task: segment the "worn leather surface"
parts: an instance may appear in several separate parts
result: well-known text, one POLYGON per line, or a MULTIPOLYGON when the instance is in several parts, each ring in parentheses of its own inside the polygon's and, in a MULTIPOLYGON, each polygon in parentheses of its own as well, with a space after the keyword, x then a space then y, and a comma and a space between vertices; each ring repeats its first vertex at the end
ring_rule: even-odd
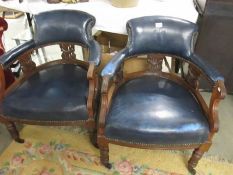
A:
POLYGON ((52 66, 39 72, 35 74, 27 80, 20 86, 8 96, 4 99, 1 108, 3 115, 8 116, 19 119, 33 120, 42 121, 69 121, 86 120, 88 116, 87 111, 86 102, 87 104, 88 83, 87 78, 87 71, 80 67, 75 65, 63 64, 65 65, 58 65, 52 66))
POLYGON ((5 68, 9 64, 16 60, 18 56, 22 54, 29 49, 59 42, 70 42, 75 44, 84 46, 90 50, 89 62, 96 64, 94 65, 99 65, 100 61, 101 54, 101 50, 99 44, 93 39, 92 34, 92 29, 95 24, 95 18, 91 15, 87 13, 81 11, 71 10, 55 10, 53 11, 44 12, 34 16, 35 26, 35 32, 34 36, 32 40, 21 45, 11 50, 5 54, 0 58, 1 62, 0 62, 5 68))
POLYGON ((214 82, 220 79, 223 80, 223 77, 213 68, 209 65, 196 59, 193 49, 194 49, 196 39, 198 32, 197 26, 193 23, 180 19, 168 17, 156 16, 150 16, 146 17, 136 18, 128 21, 127 26, 128 35, 129 35, 127 47, 122 51, 113 57, 113 58, 102 71, 102 76, 113 76, 119 68, 121 63, 126 59, 135 55, 148 54, 153 53, 157 53, 170 54, 178 56, 193 63, 197 66, 214 82))
POLYGON ((72 10, 55 10, 53 11, 43 12, 37 15, 36 14, 34 18, 35 24, 35 34, 34 39, 37 44, 45 44, 49 42, 55 42, 64 41, 78 43, 88 46, 89 45, 89 41, 92 40, 91 29, 95 23, 95 18, 89 14, 88 14, 84 12, 72 10))
POLYGON ((135 19, 129 20, 127 24, 127 28, 129 32, 130 38, 130 53, 133 54, 158 53, 156 52, 164 53, 168 53, 176 55, 183 57, 187 57, 192 53, 193 49, 193 41, 195 38, 196 33, 197 35, 198 30, 197 26, 193 23, 181 19, 175 18, 166 17, 154 16, 156 17, 150 16, 152 17, 143 17, 135 19))
POLYGON ((206 64, 206 63, 203 58, 196 54, 192 54, 189 58, 187 58, 188 61, 192 60, 193 63, 197 65, 202 69, 200 70, 205 70, 204 74, 205 72, 207 76, 207 79, 208 77, 210 81, 215 82, 219 80, 220 80, 224 81, 224 77, 212 66, 209 65, 211 64, 206 64))
POLYGON ((197 101, 188 90, 172 81, 155 76, 147 76, 132 80, 121 86, 116 95, 114 96, 111 107, 107 116, 105 132, 106 138, 115 139, 128 142, 150 144, 174 145, 175 144, 189 144, 202 143, 207 140, 209 129, 208 123, 197 101))
POLYGON ((87 13, 81 11, 71 10, 55 10, 53 11, 44 12, 34 16, 35 26, 35 31, 34 40, 37 45, 43 45, 48 43, 59 42, 71 42, 83 45, 85 47, 91 49, 91 54, 90 61, 98 65, 100 61, 100 48, 98 44, 94 40, 92 36, 92 29, 95 24, 95 18, 91 15, 87 13))

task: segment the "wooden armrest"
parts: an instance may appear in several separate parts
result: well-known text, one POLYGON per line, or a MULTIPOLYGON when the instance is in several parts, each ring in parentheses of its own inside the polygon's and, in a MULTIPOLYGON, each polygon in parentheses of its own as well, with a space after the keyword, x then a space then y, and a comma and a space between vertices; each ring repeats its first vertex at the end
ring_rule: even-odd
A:
POLYGON ((91 63, 89 66, 87 74, 87 79, 90 80, 94 79, 95 75, 95 64, 91 63))
POLYGON ((96 97, 98 89, 98 77, 96 75, 96 67, 94 63, 90 63, 87 74, 87 78, 89 81, 89 90, 88 94, 87 105, 88 113, 89 117, 93 119, 95 114, 94 115, 95 103, 96 97))
POLYGON ((99 133, 102 134, 103 134, 105 125, 106 117, 109 109, 110 103, 111 105, 112 98, 116 88, 115 84, 113 79, 107 76, 105 76, 104 78, 103 76, 101 91, 101 107, 99 118, 99 133))
POLYGON ((221 100, 225 98, 226 94, 226 89, 224 83, 225 82, 220 80, 218 81, 217 81, 213 88, 212 93, 211 100, 210 98, 209 112, 211 120, 211 132, 217 132, 219 128, 218 110, 218 107, 221 100))

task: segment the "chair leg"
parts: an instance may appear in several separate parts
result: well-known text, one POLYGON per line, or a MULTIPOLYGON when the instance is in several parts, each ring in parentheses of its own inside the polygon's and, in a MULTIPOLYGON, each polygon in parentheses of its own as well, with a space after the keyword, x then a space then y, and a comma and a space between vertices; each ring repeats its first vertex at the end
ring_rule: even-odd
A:
POLYGON ((196 170, 194 169, 197 165, 199 161, 202 157, 205 152, 209 150, 208 149, 205 145, 204 145, 200 146, 201 147, 195 149, 193 152, 191 157, 188 162, 188 169, 191 174, 194 175, 196 174, 196 170))
POLYGON ((111 169, 112 166, 109 162, 109 146, 108 145, 106 146, 100 146, 100 158, 101 162, 106 168, 111 169))
POLYGON ((8 129, 9 132, 11 136, 16 142, 20 143, 24 143, 24 140, 20 138, 19 133, 17 130, 17 129, 14 123, 12 122, 6 122, 5 124, 7 129, 8 129))
POLYGON ((96 130, 92 130, 90 131, 89 132, 89 136, 90 140, 94 147, 95 146, 97 148, 99 148, 97 142, 97 131, 96 130))

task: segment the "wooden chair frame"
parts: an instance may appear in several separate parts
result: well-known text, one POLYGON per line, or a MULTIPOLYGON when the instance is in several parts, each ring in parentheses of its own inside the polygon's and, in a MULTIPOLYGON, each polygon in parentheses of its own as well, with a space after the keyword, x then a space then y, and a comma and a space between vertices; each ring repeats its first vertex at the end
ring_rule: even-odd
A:
MULTIPOLYGON (((92 143, 96 146, 96 123, 95 119, 96 113, 96 105, 95 101, 97 96, 98 88, 98 76, 96 73, 96 66, 94 63, 90 63, 76 59, 75 50, 74 44, 80 45, 76 43, 60 42, 58 43, 48 44, 51 45, 59 44, 62 53, 61 55, 62 59, 57 60, 48 62, 44 64, 38 66, 32 61, 31 56, 34 50, 39 48, 34 48, 28 51, 21 55, 17 58, 22 66, 22 74, 10 87, 5 90, 5 84, 4 71, 1 65, 0 68, 0 101, 2 102, 3 98, 10 93, 17 87, 19 86, 26 80, 34 74, 53 65, 64 64, 71 64, 78 65, 87 71, 87 78, 89 82, 89 86, 87 104, 88 116, 88 120, 72 121, 50 121, 28 120, 23 120, 2 115, 0 117, 0 122, 5 124, 9 132, 14 140, 20 143, 24 143, 24 140, 20 138, 17 130, 15 124, 15 122, 26 124, 37 125, 51 125, 55 126, 68 125, 84 125, 88 129, 92 143)), ((44 45, 43 47, 49 45, 44 45)))
POLYGON ((219 126, 218 113, 218 107, 220 100, 224 99, 226 92, 225 87, 223 81, 217 81, 213 86, 212 91, 212 95, 210 101, 209 106, 207 105, 199 91, 199 85, 198 81, 199 77, 203 75, 208 79, 208 77, 196 66, 190 62, 178 57, 172 55, 172 60, 177 59, 184 61, 189 63, 189 67, 187 75, 183 76, 184 77, 179 76, 173 71, 171 67, 168 67, 169 73, 165 72, 162 72, 162 63, 165 59, 165 65, 168 66, 168 63, 165 56, 160 54, 154 55, 149 55, 147 60, 148 66, 145 71, 131 73, 124 75, 123 72, 124 62, 118 71, 113 78, 108 76, 104 76, 102 80, 101 95, 101 107, 99 116, 98 129, 98 136, 97 140, 100 151, 100 156, 102 164, 106 166, 107 168, 111 168, 111 164, 109 162, 109 145, 110 143, 119 145, 123 146, 140 148, 149 149, 175 149, 179 150, 186 149, 194 149, 193 153, 188 163, 188 169, 192 174, 196 174, 194 169, 204 153, 208 151, 212 143, 212 139, 214 135, 218 130, 219 126), (114 140, 110 139, 105 136, 105 124, 107 115, 112 102, 112 99, 118 88, 123 84, 129 80, 146 75, 152 75, 161 77, 169 79, 186 88, 190 90, 195 96, 202 108, 207 118, 209 125, 209 131, 208 140, 204 143, 196 145, 189 144, 185 145, 160 145, 137 143, 131 143, 118 140, 114 140))

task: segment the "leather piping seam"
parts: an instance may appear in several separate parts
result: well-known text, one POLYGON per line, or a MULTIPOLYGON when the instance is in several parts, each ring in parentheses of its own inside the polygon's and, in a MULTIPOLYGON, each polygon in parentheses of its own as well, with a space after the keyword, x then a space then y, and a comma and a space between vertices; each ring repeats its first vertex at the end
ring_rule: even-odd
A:
POLYGON ((204 144, 201 142, 202 143, 197 143, 181 144, 168 144, 164 145, 158 144, 147 144, 138 142, 130 141, 125 141, 117 139, 112 139, 105 137, 109 142, 113 141, 114 142, 118 142, 126 144, 129 144, 136 145, 134 144, 138 145, 150 147, 157 147, 155 146, 160 147, 169 147, 184 146, 194 146, 204 144))
POLYGON ((38 120, 34 120, 20 119, 12 117, 1 116, 1 118, 3 118, 7 120, 20 122, 21 123, 45 123, 43 124, 50 123, 83 123, 88 122, 88 118, 87 120, 73 120, 69 121, 65 120, 64 122, 64 120, 60 121, 52 120, 46 121, 38 120))

